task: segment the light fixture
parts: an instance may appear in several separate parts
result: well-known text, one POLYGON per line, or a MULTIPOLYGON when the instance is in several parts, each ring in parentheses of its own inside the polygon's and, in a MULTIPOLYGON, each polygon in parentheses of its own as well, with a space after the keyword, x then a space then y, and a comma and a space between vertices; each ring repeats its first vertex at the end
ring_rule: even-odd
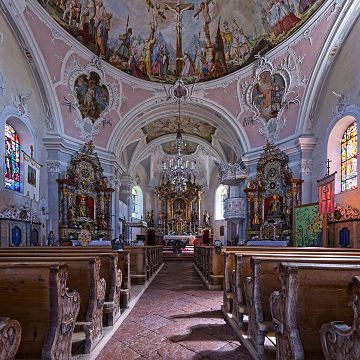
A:
POLYGON ((181 128, 181 100, 186 94, 186 89, 180 79, 178 79, 175 86, 174 95, 177 99, 178 105, 178 111, 176 135, 176 154, 175 159, 170 159, 169 161, 163 160, 161 165, 163 174, 162 182, 164 183, 170 182, 173 189, 177 193, 186 191, 189 183, 195 183, 196 178, 197 166, 196 161, 192 161, 184 160, 181 153, 185 145, 182 135, 183 131, 181 128))

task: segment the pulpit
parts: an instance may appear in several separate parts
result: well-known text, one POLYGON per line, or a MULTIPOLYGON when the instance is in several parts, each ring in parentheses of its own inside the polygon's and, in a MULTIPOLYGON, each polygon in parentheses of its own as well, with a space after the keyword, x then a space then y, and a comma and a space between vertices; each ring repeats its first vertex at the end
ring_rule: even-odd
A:
POLYGON ((257 173, 256 178, 249 180, 245 192, 247 195, 248 215, 247 236, 247 240, 279 240, 290 241, 292 236, 294 207, 301 205, 301 185, 303 181, 294 178, 292 173, 288 166, 288 156, 278 148, 269 143, 264 147, 264 151, 259 160, 257 167, 257 173))
POLYGON ((83 146, 71 159, 70 164, 63 177, 57 180, 59 185, 59 197, 60 201, 59 208, 59 233, 60 243, 71 240, 80 239, 80 232, 89 231, 89 239, 112 239, 111 223, 112 219, 112 193, 114 190, 108 186, 107 180, 103 175, 103 170, 97 155, 94 151, 94 147, 91 141, 83 146))

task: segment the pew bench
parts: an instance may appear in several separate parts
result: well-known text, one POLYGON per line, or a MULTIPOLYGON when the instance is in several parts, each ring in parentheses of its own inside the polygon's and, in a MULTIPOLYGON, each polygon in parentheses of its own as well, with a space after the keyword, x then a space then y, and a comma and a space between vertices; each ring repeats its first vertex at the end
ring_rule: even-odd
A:
POLYGON ((253 346, 261 358, 264 354, 265 334, 273 332, 273 325, 269 299, 272 293, 280 288, 279 269, 281 262, 309 263, 324 264, 330 263, 335 264, 360 265, 360 258, 351 256, 347 257, 322 257, 304 254, 300 257, 287 257, 284 260, 284 256, 270 257, 259 257, 255 256, 250 259, 251 272, 251 276, 246 278, 245 287, 246 301, 248 312, 248 332, 249 338, 253 346))
POLYGON ((63 263, 51 262, 12 262, 0 261, 0 306, 2 315, 18 319, 22 329, 21 340, 16 358, 29 360, 71 358, 72 337, 76 320, 80 307, 80 296, 76 290, 69 290, 67 282, 69 266, 63 263))
POLYGON ((325 359, 322 350, 320 338, 320 330, 322 325, 337 319, 341 319, 347 323, 351 323, 353 316, 352 309, 348 306, 348 299, 347 290, 349 281, 354 276, 360 276, 360 265, 342 264, 313 264, 289 263, 283 262, 279 267, 280 281, 280 290, 273 292, 270 298, 270 305, 276 337, 276 347, 277 359, 285 360, 296 359, 315 359, 320 360, 325 359))
POLYGON ((360 277, 355 275, 348 287, 348 294, 351 306, 353 310, 353 321, 349 323, 342 321, 337 316, 336 320, 322 325, 321 330, 321 343, 324 355, 326 360, 349 359, 360 359, 360 324, 359 320, 360 308, 360 277))
POLYGON ((105 299, 106 284, 104 279, 100 277, 101 260, 98 258, 87 256, 80 257, 58 256, 38 257, 34 256, 14 257, 5 257, 4 254, 0 256, 0 263, 7 262, 32 262, 36 263, 43 262, 61 262, 67 264, 69 276, 68 283, 70 287, 75 289, 79 292, 81 300, 80 307, 73 336, 73 352, 82 352, 86 354, 90 353, 101 339, 103 330, 103 310, 105 299))

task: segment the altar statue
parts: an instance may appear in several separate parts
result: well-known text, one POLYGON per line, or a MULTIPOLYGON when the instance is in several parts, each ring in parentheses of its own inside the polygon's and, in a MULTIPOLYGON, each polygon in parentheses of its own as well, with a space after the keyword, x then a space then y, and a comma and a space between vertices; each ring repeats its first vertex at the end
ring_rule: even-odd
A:
POLYGON ((87 211, 86 196, 81 196, 81 199, 79 205, 79 216, 82 217, 87 217, 87 211))

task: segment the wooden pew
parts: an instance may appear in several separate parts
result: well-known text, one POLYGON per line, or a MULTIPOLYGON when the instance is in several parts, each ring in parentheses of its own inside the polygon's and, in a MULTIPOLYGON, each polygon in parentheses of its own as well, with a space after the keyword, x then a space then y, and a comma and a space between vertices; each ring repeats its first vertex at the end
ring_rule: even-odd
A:
POLYGON ((0 256, 15 257, 29 256, 42 258, 51 256, 73 257, 83 256, 94 257, 98 257, 101 261, 100 276, 105 279, 107 285, 106 289, 104 307, 104 324, 110 326, 114 325, 114 324, 121 314, 120 307, 121 295, 122 273, 120 269, 118 269, 118 258, 117 254, 111 251, 98 252, 92 251, 70 251, 58 251, 52 247, 48 247, 48 249, 41 251, 35 251, 30 248, 21 252, 19 251, 9 251, 0 253, 0 256))
POLYGON ((246 277, 251 276, 250 265, 250 260, 252 256, 276 256, 277 253, 280 256, 302 256, 303 253, 306 256, 312 256, 326 257, 330 255, 333 256, 349 255, 356 256, 360 256, 360 251, 348 251, 340 249, 332 250, 328 252, 323 248, 294 248, 286 248, 286 250, 280 249, 268 248, 252 252, 247 249, 242 248, 236 251, 225 251, 225 257, 224 298, 224 307, 227 312, 232 314, 234 319, 240 328, 243 326, 243 317, 247 312, 247 308, 244 287, 246 277))
POLYGON ((320 341, 320 329, 323 324, 339 317, 349 324, 353 317, 352 310, 348 305, 347 289, 350 278, 360 275, 360 265, 334 264, 318 264, 282 263, 279 268, 281 284, 280 291, 274 291, 270 298, 270 304, 276 336, 276 356, 278 360, 303 359, 324 359, 320 341))
POLYGON ((162 246, 126 246, 125 250, 130 252, 130 272, 131 282, 135 284, 145 284, 146 281, 151 278, 154 274, 160 267, 162 263, 162 246))
MULTIPOLYGON (((324 355, 327 360, 350 359, 360 359, 360 318, 359 320, 360 312, 360 276, 354 276, 348 288, 348 293, 353 311, 353 320, 350 324, 343 321, 334 321, 322 325, 321 330, 321 343, 324 355)), ((338 315, 335 319, 339 319, 338 315)))
POLYGON ((21 339, 21 333, 22 329, 18 321, 5 317, 0 317, 0 359, 5 360, 10 360, 14 359, 19 347, 21 339))
MULTIPOLYGON (((272 293, 280 288, 279 269, 280 265, 284 260, 284 256, 264 257, 259 257, 255 256, 251 258, 251 277, 247 277, 245 284, 246 301, 248 313, 248 332, 249 338, 260 357, 264 355, 264 349, 265 333, 273 331, 273 326, 269 300, 272 293)), ((327 264, 328 263, 337 264, 360 265, 360 257, 348 256, 341 256, 321 257, 314 255, 305 254, 300 256, 285 257, 286 262, 327 264)))
POLYGON ((80 308, 80 297, 77 291, 68 290, 67 280, 68 276, 68 266, 63 263, 52 262, 48 263, 30 262, 0 262, 0 307, 3 315, 18 319, 22 328, 22 338, 16 358, 29 360, 36 359, 71 359, 71 342, 76 319, 80 308))
MULTIPOLYGON (((5 252, 12 251, 19 253, 24 251, 34 253, 53 253, 62 254, 66 253, 75 254, 98 254, 99 252, 103 253, 116 254, 118 258, 117 268, 122 271, 122 279, 120 293, 120 308, 121 314, 127 308, 130 300, 131 291, 130 268, 130 252, 121 250, 115 251, 109 246, 84 247, 78 246, 71 246, 51 247, 45 246, 43 247, 24 247, 4 248, 0 248, 0 255, 5 252)), ((107 294, 110 292, 111 284, 106 280, 108 285, 107 290, 107 294)), ((111 317, 106 324, 111 325, 111 317)), ((118 316, 114 313, 113 317, 114 319, 118 316)), ((100 275, 104 278, 103 274, 100 275)))
POLYGON ((83 349, 79 350, 87 354, 90 353, 101 339, 103 330, 103 308, 105 300, 106 283, 104 279, 100 277, 101 262, 99 258, 89 256, 77 257, 61 256, 33 257, 31 255, 22 257, 5 257, 4 254, 0 256, 0 263, 7 262, 20 262, 65 262, 68 266, 69 278, 68 282, 70 287, 75 289, 79 292, 81 300, 79 313, 77 319, 75 331, 73 338, 74 346, 83 343, 83 349), (76 332, 79 329, 81 333, 76 332))

